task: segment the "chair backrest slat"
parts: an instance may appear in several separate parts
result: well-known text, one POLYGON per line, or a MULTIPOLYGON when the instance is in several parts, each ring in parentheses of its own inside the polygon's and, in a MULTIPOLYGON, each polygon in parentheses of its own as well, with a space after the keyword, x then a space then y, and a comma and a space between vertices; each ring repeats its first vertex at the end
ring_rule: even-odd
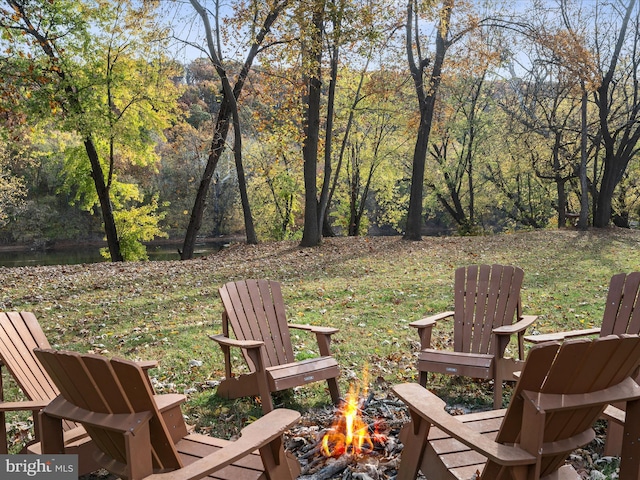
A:
MULTIPOLYGON (((289 363, 295 361, 285 310, 280 284, 274 281, 262 280, 244 280, 225 284, 219 290, 220 296, 235 337, 241 340, 256 340, 265 342, 265 362, 267 367, 289 363)), ((253 364, 249 358, 245 356, 247 362, 253 370, 253 364)))
POLYGON ((475 300, 475 295, 471 295, 467 295, 467 288, 471 291, 472 287, 475 294, 475 283, 477 276, 477 266, 473 265, 466 269, 461 267, 455 270, 454 279, 454 350, 462 352, 469 351, 465 347, 465 343, 470 340, 472 332, 472 324, 467 319, 466 312, 473 311, 475 300))
POLYGON ((237 327, 239 338, 250 338, 256 335, 254 328, 258 328, 257 325, 256 313, 254 312, 246 284, 234 284, 229 286, 228 293, 230 304, 230 311, 228 311, 230 318, 239 318, 245 320, 238 322, 234 329, 237 327))
MULTIPOLYGON (((470 314, 471 332, 470 344, 466 347, 470 352, 479 353, 483 351, 482 347, 483 331, 487 325, 486 321, 490 311, 495 311, 497 297, 495 292, 499 287, 495 278, 496 272, 492 270, 490 266, 486 265, 480 265, 477 282, 476 296, 473 308, 473 314, 470 314)), ((469 289, 469 293, 473 290, 469 289)))
POLYGON ((236 284, 239 290, 246 288, 248 292, 248 298, 244 299, 245 305, 250 305, 256 317, 247 319, 250 323, 252 334, 252 339, 259 339, 265 342, 267 361, 267 365, 274 365, 278 363, 282 355, 278 348, 282 341, 281 341, 278 329, 273 327, 278 325, 268 283, 252 280, 248 280, 244 282, 236 284))
POLYGON ((0 356, 9 371, 29 400, 50 400, 58 396, 58 389, 33 354, 33 348, 49 348, 49 344, 35 316, 29 312, 0 312, 0 356))
POLYGON ((293 349, 286 314, 285 305, 280 282, 261 280, 258 281, 262 295, 263 306, 266 312, 270 327, 271 334, 274 338, 274 346, 281 350, 278 354, 277 360, 279 364, 293 362, 294 358, 293 349))
MULTIPOLYGON (((120 386, 119 391, 124 393, 122 401, 128 403, 128 409, 133 412, 142 412, 149 411, 155 413, 150 421, 150 435, 152 447, 152 457, 154 465, 162 469, 179 469, 182 465, 170 434, 158 410, 151 390, 144 373, 138 365, 130 361, 116 358, 110 361, 110 365, 120 386)), ((117 402, 121 401, 119 397, 114 398, 108 397, 111 405, 116 408, 117 402)), ((123 412, 127 412, 127 407, 122 406, 123 412)))
POLYGON ((625 333, 636 334, 640 333, 640 272, 633 272, 629 274, 622 273, 614 275, 611 279, 607 296, 600 335, 605 336, 613 334, 620 334, 625 333))
POLYGON ((494 353, 494 346, 492 342, 492 329, 497 327, 511 324, 516 320, 524 272, 519 267, 496 265, 471 265, 458 268, 455 273, 454 302, 454 350, 466 353, 478 353, 483 354, 494 353))
POLYGON ((500 294, 504 302, 502 307, 498 310, 499 314, 496 318, 500 320, 497 324, 494 320, 494 327, 513 324, 513 322, 519 320, 518 315, 520 313, 521 291, 524 279, 524 272, 520 267, 507 266, 502 270, 508 274, 503 275, 503 285, 500 291, 500 294))

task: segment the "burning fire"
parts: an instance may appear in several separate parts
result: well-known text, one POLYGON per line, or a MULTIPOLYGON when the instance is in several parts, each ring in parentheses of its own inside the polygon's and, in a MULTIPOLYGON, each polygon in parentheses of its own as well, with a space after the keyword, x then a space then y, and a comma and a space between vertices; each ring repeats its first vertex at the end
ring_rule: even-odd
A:
POLYGON ((360 412, 362 407, 359 393, 352 384, 344 402, 339 409, 336 420, 322 440, 321 450, 324 455, 328 457, 338 457, 346 453, 357 454, 370 452, 374 450, 374 442, 381 443, 386 440, 385 436, 375 431, 371 435, 369 432, 369 425, 363 421, 360 412))

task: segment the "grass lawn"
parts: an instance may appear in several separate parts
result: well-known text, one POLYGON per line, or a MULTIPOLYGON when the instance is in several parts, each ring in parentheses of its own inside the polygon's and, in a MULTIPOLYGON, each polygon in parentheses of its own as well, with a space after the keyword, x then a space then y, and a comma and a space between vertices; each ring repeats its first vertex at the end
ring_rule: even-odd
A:
MULTIPOLYGON (((52 344, 57 348, 96 352, 133 359, 159 359, 160 367, 152 372, 157 392, 186 392, 189 399, 185 409, 189 422, 216 435, 228 437, 261 412, 254 399, 223 401, 214 396, 216 381, 224 375, 221 351, 207 336, 221 331, 221 307, 216 288, 230 279, 267 278, 281 281, 290 321, 339 327, 331 347, 342 368, 341 385, 345 392, 350 381, 361 379, 367 369, 371 388, 386 389, 395 382, 416 380, 414 357, 418 344, 417 332, 407 325, 412 321, 452 307, 453 269, 473 263, 500 263, 518 265, 524 269, 523 312, 540 316, 530 333, 599 326, 610 276, 640 269, 640 232, 620 229, 583 232, 567 229, 478 237, 426 237, 420 242, 403 241, 400 237, 346 238, 326 239, 321 247, 304 250, 292 241, 251 246, 236 244, 208 257, 190 261, 76 265, 70 266, 1 268, 0 309, 34 311, 52 344)), ((429 387, 452 402, 486 406, 491 404, 491 386, 448 377, 435 378, 429 387)), ((303 410, 330 402, 324 383, 297 389, 276 399, 282 405, 303 410)), ((303 332, 295 337, 300 359, 315 353, 315 339, 303 332)), ((435 344, 444 348, 450 343, 451 328, 446 323, 434 333, 435 344)))

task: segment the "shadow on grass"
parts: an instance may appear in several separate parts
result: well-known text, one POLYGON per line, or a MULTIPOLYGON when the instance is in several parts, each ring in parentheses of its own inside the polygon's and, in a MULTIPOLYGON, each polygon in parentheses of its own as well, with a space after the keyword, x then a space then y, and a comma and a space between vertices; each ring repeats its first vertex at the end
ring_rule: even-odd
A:
MULTIPOLYGON (((236 399, 225 399, 215 395, 215 389, 199 393, 190 398, 188 405, 183 408, 187 423, 194 425, 197 432, 225 439, 232 439, 239 434, 240 430, 263 415, 259 397, 244 397, 236 399)), ((298 411, 302 413, 314 408, 330 405, 330 396, 316 386, 306 386, 295 390, 291 389, 273 393, 272 397, 275 408, 286 408, 298 411)))

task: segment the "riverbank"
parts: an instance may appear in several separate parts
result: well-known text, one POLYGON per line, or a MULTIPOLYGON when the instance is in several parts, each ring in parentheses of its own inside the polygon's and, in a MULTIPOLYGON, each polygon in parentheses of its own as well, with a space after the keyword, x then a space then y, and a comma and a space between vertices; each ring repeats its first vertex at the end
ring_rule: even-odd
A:
MULTIPOLYGON (((19 245, 0 245, 0 267, 7 267, 72 264, 93 263, 109 261, 100 255, 100 250, 108 245, 103 241, 81 242, 62 241, 40 246, 23 244, 19 245)), ((145 243, 150 261, 167 260, 180 260, 179 250, 182 246, 182 240, 174 240, 161 239, 145 243)), ((242 241, 242 237, 232 236, 210 237, 199 239, 196 245, 195 256, 198 257, 216 252, 230 243, 242 241)))

